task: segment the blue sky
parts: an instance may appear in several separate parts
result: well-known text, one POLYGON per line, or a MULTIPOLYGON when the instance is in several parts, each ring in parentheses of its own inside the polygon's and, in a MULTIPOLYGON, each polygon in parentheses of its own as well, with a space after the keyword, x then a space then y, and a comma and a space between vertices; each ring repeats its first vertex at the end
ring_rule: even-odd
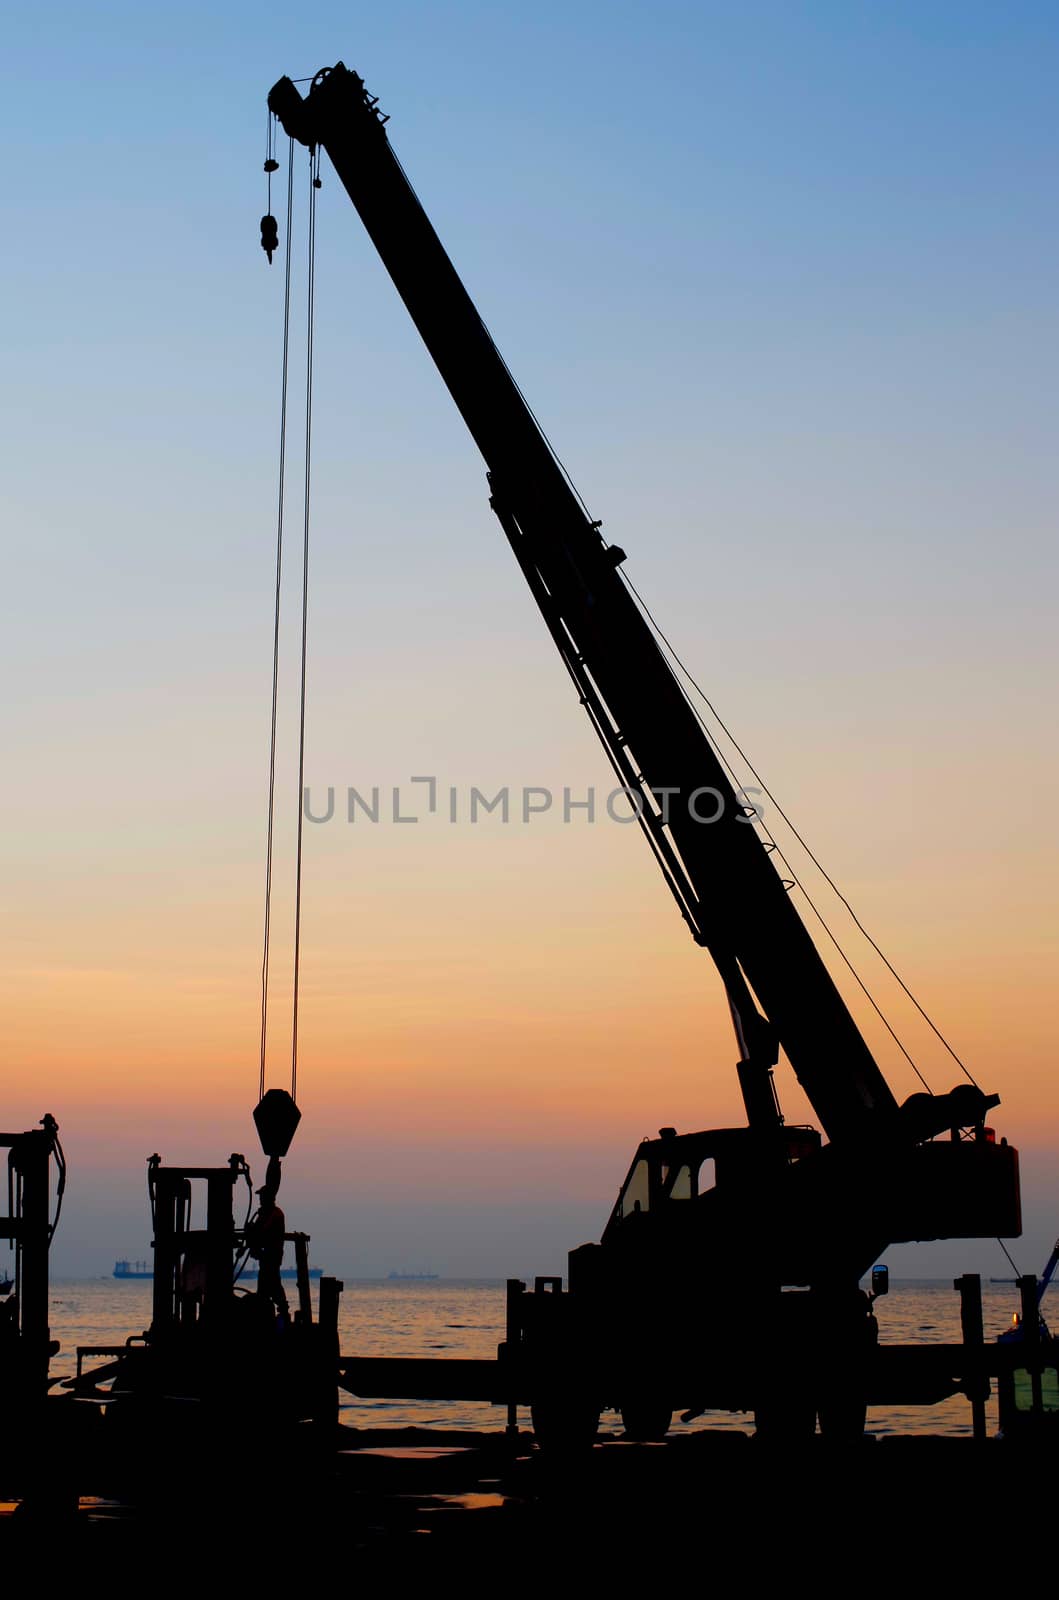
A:
MULTIPOLYGON (((45 7, 9 20, 6 106, 10 235, 3 265, 11 366, 4 399, 18 545, 51 540, 57 516, 67 525, 59 554, 76 565, 76 601, 119 599, 147 545, 168 547, 168 582, 203 575, 188 524, 216 511, 232 533, 214 544, 214 577, 240 575, 269 497, 275 443, 262 397, 274 395, 277 280, 256 250, 264 91, 280 70, 309 71, 342 55, 390 109, 393 141, 507 357, 600 515, 673 522, 672 537, 707 581, 729 578, 728 540, 755 540, 768 564, 758 596, 772 624, 825 564, 857 585, 867 565, 850 536, 864 529, 894 556, 875 591, 890 596, 929 534, 967 621, 994 595, 995 573, 975 592, 1002 517, 1019 550, 1038 535, 1047 482, 1054 319, 1054 10, 1040 5, 558 5, 317 7, 308 25, 270 7, 45 7), (123 579, 94 557, 102 543, 122 553, 123 579), (705 519, 723 535, 703 554, 699 535, 705 519)), ((463 486, 476 459, 335 184, 321 220, 321 455, 385 441, 463 486)), ((356 496, 373 509, 387 485, 361 477, 356 496)), ((349 482, 336 478, 332 493, 348 506, 349 482)))

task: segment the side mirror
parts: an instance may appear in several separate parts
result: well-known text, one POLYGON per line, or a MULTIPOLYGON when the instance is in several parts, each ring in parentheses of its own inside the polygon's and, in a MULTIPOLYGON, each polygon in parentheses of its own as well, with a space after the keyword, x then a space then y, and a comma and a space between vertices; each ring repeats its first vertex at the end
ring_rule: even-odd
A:
POLYGON ((871 1281, 871 1296, 873 1300, 879 1297, 887 1295, 889 1291, 889 1277, 888 1268, 884 1264, 872 1268, 871 1281))

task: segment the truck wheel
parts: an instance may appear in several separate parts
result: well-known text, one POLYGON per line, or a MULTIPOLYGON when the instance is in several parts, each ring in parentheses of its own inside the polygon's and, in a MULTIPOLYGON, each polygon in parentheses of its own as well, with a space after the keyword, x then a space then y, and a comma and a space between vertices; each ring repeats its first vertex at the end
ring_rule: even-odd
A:
POLYGON ((841 1398, 832 1397, 820 1402, 818 1411, 821 1435, 827 1439, 838 1443, 853 1442, 863 1438, 866 1420, 866 1405, 862 1397, 853 1394, 841 1398))
POLYGON ((626 1438, 636 1442, 657 1442, 663 1440, 668 1432, 672 1421, 672 1411, 659 1403, 643 1402, 634 1402, 619 1409, 626 1438))
POLYGON ((598 1430, 601 1408, 592 1406, 589 1402, 561 1397, 546 1397, 531 1404, 531 1417, 534 1435, 539 1447, 550 1452, 588 1449, 594 1443, 598 1430))

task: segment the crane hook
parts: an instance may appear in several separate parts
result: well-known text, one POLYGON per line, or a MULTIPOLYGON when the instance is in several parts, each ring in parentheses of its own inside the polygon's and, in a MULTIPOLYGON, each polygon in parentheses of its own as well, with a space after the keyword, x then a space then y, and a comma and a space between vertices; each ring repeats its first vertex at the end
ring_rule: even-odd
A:
POLYGON ((278 224, 276 218, 269 213, 261 218, 261 244, 271 265, 274 252, 279 248, 278 224))

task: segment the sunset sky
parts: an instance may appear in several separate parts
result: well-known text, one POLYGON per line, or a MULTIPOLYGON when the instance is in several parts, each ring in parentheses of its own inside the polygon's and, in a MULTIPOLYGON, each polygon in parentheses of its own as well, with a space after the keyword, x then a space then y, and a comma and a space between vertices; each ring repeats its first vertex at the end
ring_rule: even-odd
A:
MULTIPOLYGON (((1038 1268, 1059 1228, 1059 1085, 1054 1064, 1055 926, 1055 7, 1042 3, 685 3, 319 4, 311 10, 239 4, 41 6, 7 17, 5 89, 5 526, 0 1124, 15 1129, 55 1113, 72 1167, 55 1271, 96 1273, 149 1245, 143 1161, 214 1162, 254 1148, 283 279, 258 248, 268 87, 344 59, 381 98, 392 144, 511 368, 643 596, 785 807, 983 1086, 1004 1096, 994 1122, 1022 1150, 1027 1237, 1014 1251, 1023 1270, 1038 1268)), ((424 1266, 453 1276, 562 1271, 567 1248, 598 1235, 640 1136, 741 1121, 730 1026, 718 979, 686 933, 638 831, 603 816, 562 821, 561 792, 608 794, 611 776, 488 506, 483 464, 327 161, 319 205, 307 779, 315 808, 336 788, 336 817, 306 829, 300 1102, 304 1116, 283 1184, 288 1221, 313 1233, 313 1258, 351 1276, 424 1266), (466 819, 470 787, 548 788, 561 800, 546 816, 466 819), (420 823, 345 821, 348 786, 401 791, 420 823), (458 791, 460 820, 427 812, 416 774, 458 791)), ((285 588, 270 1083, 286 1082, 293 894, 297 585, 285 588)), ((936 1089, 959 1076, 823 891, 824 906, 936 1089)), ((1006 1271, 995 1243, 893 1250, 894 1272, 1006 1271)), ((907 1066, 856 1008, 898 1097, 918 1087, 907 1066)), ((295 251, 301 316, 306 170, 299 151, 295 251)), ((812 1117, 783 1066, 780 1094, 791 1121, 812 1117)), ((295 578, 299 486, 294 448, 288 575, 295 578)))

